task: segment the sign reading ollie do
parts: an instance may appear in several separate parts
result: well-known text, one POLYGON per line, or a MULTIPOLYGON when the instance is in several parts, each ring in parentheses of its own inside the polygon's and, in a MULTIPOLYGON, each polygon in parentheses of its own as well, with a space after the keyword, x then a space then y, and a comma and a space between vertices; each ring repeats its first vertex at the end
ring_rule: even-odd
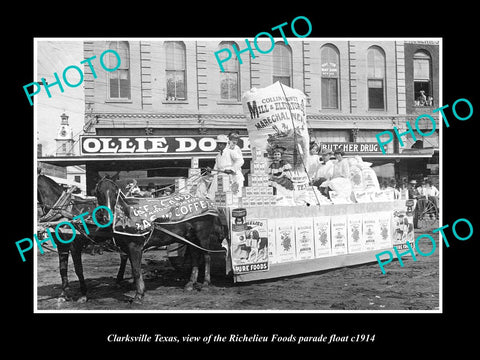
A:
MULTIPOLYGON (((129 136, 80 136, 80 149, 82 155, 104 155, 145 154, 168 154, 172 155, 179 154, 187 154, 189 155, 215 153, 217 148, 216 137, 194 136, 191 136, 129 136)), ((250 145, 247 135, 239 139, 238 145, 243 152, 250 152, 250 145)))

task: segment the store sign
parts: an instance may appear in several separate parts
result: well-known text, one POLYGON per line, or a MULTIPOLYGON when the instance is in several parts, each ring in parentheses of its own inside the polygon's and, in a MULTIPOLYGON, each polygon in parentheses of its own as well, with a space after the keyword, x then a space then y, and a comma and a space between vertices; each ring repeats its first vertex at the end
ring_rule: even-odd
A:
MULTIPOLYGON (((138 155, 153 154, 176 155, 182 154, 189 155, 198 155, 213 154, 217 152, 216 136, 209 137, 197 135, 191 136, 134 136, 130 137, 126 136, 80 136, 80 151, 81 155, 118 155, 133 154, 138 155)), ((243 152, 250 153, 249 141, 247 136, 239 138, 238 145, 243 152)))
POLYGON ((335 63, 326 62, 321 64, 321 71, 322 77, 338 77, 338 71, 337 64, 335 63))
POLYGON ((339 148, 346 153, 382 153, 381 148, 377 142, 343 142, 339 143, 333 142, 325 142, 320 144, 320 153, 323 149, 327 149, 333 151, 339 148))

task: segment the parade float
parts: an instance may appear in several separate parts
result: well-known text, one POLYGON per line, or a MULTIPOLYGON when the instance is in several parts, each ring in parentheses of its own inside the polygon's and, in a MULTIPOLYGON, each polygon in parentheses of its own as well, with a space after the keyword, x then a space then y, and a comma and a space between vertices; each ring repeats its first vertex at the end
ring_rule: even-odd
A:
MULTIPOLYGON (((246 184, 235 184, 235 176, 225 171, 200 168, 198 156, 192 158, 187 178, 176 178, 175 193, 167 197, 147 199, 124 198, 125 206, 116 206, 114 232, 122 233, 127 220, 130 235, 149 237, 153 228, 152 221, 161 228, 162 224, 185 221, 204 215, 203 210, 217 211, 227 232, 223 244, 226 249, 226 273, 232 271, 235 283, 294 275, 377 261, 375 254, 393 247, 404 248, 407 241, 414 242, 413 217, 414 204, 405 193, 395 194, 394 189, 380 189, 375 171, 360 156, 347 157, 342 160, 330 160, 332 166, 343 160, 346 171, 340 176, 335 176, 335 169, 323 182, 313 185, 307 167, 311 162, 309 133, 306 118, 306 97, 302 92, 277 82, 263 89, 253 89, 245 93, 242 99, 251 152, 250 169, 246 169, 246 184), (163 210, 168 218, 162 219, 163 210), (180 217, 173 221, 170 216, 180 217)), ((167 249, 170 259, 181 255, 178 245, 167 249)))
POLYGON ((214 201, 224 214, 229 233, 226 271, 233 271, 235 283, 293 275, 376 261, 375 255, 383 249, 391 249, 395 246, 402 249, 407 241, 413 242, 413 206, 404 193, 395 194, 393 189, 380 190, 376 175, 370 164, 357 157, 345 158, 349 166, 348 177, 333 178, 321 184, 327 192, 320 191, 321 187, 312 186, 305 165, 309 163, 309 135, 306 119, 306 97, 301 91, 287 87, 278 82, 271 86, 246 92, 242 98, 252 154, 252 158, 246 184, 236 195, 230 187, 229 174, 215 174, 212 180, 218 183, 214 201), (282 148, 282 159, 288 166, 288 182, 272 180, 274 153, 277 148, 282 148))

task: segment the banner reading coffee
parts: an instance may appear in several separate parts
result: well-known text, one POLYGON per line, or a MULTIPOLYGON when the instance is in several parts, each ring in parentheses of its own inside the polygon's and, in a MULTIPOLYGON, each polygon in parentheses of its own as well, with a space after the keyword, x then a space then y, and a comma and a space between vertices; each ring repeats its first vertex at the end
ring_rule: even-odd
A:
POLYGON ((171 195, 160 198, 145 198, 125 197, 120 191, 115 207, 113 229, 115 233, 143 236, 151 231, 154 223, 163 224, 173 224, 186 221, 200 216, 209 215, 218 216, 218 212, 216 206, 210 199, 197 197, 187 193, 183 194, 176 193, 171 195))

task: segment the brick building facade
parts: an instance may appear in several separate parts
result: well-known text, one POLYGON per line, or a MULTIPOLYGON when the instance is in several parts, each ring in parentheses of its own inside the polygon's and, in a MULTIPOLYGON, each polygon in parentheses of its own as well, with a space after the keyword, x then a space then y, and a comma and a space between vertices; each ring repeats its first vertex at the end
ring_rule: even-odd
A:
MULTIPOLYGON (((198 142, 235 129, 247 138, 241 101, 242 93, 254 87, 265 87, 276 81, 305 92, 307 99, 307 119, 312 140, 333 148, 343 145, 349 154, 358 154, 375 166, 386 166, 381 176, 399 178, 409 176, 412 171, 419 177, 429 175, 430 170, 426 166, 438 152, 438 131, 423 142, 423 149, 410 149, 414 143, 409 135, 404 138, 404 147, 396 140, 388 144, 386 156, 375 146, 377 133, 395 127, 406 129, 405 122, 415 120, 418 115, 429 112, 439 106, 440 94, 439 41, 415 41, 387 39, 289 39, 288 46, 279 38, 270 54, 262 54, 254 50, 255 58, 247 51, 240 54, 242 64, 234 57, 223 64, 225 71, 221 72, 214 53, 235 43, 239 49, 246 49, 245 39, 129 39, 125 41, 84 41, 84 59, 102 54, 105 50, 114 49, 120 56, 121 62, 117 70, 93 73, 86 63, 84 70, 86 134, 100 137, 131 136, 141 137, 182 136, 193 138, 198 142), (419 102, 420 90, 423 90, 430 102, 419 102)), ((143 170, 147 176, 182 176, 181 168, 188 166, 189 154, 178 155, 169 151, 164 156, 130 153, 127 146, 123 153, 101 153, 86 158, 87 186, 92 189, 95 174, 100 171, 143 170)), ((204 140, 207 151, 200 154, 202 166, 212 164, 214 156, 209 140, 204 140)), ((114 55, 110 53, 103 58, 107 67, 113 68, 119 63, 114 55)), ((257 45, 265 50, 270 44, 259 41, 257 45)))

